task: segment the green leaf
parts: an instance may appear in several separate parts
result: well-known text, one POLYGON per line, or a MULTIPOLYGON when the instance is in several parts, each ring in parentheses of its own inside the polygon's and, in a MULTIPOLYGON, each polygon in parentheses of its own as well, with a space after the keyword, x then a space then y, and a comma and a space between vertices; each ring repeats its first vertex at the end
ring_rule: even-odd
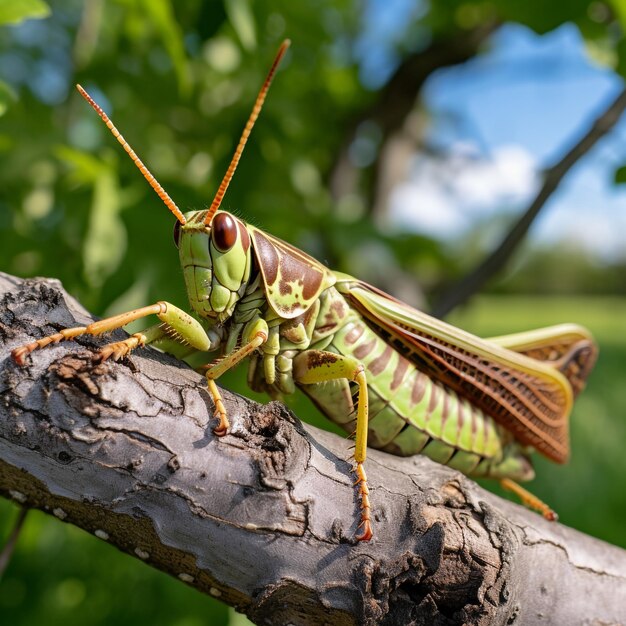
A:
POLYGON ((124 258, 127 245, 127 233, 124 224, 119 216, 122 206, 117 172, 109 164, 83 151, 64 145, 55 147, 55 156, 72 168, 70 180, 76 183, 93 185, 93 198, 90 210, 89 223, 82 250, 83 270, 85 282, 91 287, 97 289, 101 287, 107 278, 117 270, 124 258))
POLYGON ((11 104, 17 100, 17 96, 11 87, 7 84, 0 80, 0 118, 6 112, 11 104))
POLYGON ((626 28, 626 2, 623 0, 611 0, 609 3, 612 7, 616 15, 621 26, 623 32, 626 28))
POLYGON ((110 169, 101 160, 86 152, 66 145, 61 145, 56 147, 54 151, 57 158, 70 167, 72 171, 71 180, 78 184, 94 184, 103 173, 110 169))
POLYGON ((17 24, 27 19, 40 18, 44 18, 49 16, 51 12, 49 6, 42 0, 0 0, 0 25, 9 24, 17 24))
POLYGON ((626 165, 623 165, 616 170, 614 176, 614 182, 617 184, 625 184, 626 182, 626 165))
POLYGON ((127 244, 127 234, 125 226, 119 216, 120 208, 118 178, 111 170, 99 176, 95 182, 93 200, 90 213, 89 225, 84 243, 83 252, 84 276, 86 281, 91 287, 99 288, 110 275, 118 269, 125 255, 127 244))
POLYGON ((225 5, 225 9, 229 19, 242 45, 246 50, 251 51, 255 49, 257 45, 254 17, 248 0, 226 0, 225 5))
POLYGON ((622 38, 615 47, 615 51, 617 56, 617 61, 615 69, 617 73, 621 75, 622 77, 626 77, 626 39, 622 38))
POLYGON ((149 18, 159 33, 177 74, 180 94, 184 96, 189 94, 191 89, 191 80, 183 40, 183 33, 172 10, 170 0, 143 0, 142 4, 149 18))

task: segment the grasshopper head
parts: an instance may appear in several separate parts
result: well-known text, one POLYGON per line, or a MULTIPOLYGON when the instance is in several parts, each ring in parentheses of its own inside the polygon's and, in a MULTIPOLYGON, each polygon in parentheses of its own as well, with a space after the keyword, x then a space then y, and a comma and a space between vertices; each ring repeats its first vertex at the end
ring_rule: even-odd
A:
POLYGON ((201 317, 222 322, 231 316, 236 304, 244 292, 250 278, 251 264, 250 238, 244 223, 225 211, 217 211, 209 226, 205 225, 206 211, 194 211, 185 214, 185 224, 177 221, 174 230, 174 239, 178 248, 189 300, 194 311, 201 317))
POLYGON ((131 158, 151 186, 177 219, 174 232, 174 239, 178 247, 189 299, 192 307, 197 314, 208 320, 223 322, 232 315, 236 304, 243 294, 250 277, 251 264, 250 238, 244 223, 226 212, 219 211, 220 204, 232 178, 249 135, 259 114, 278 65, 290 45, 289 40, 285 40, 281 45, 254 105, 229 166, 208 211, 192 211, 184 215, 132 149, 102 109, 80 85, 76 85, 80 93, 96 111, 131 158))
POLYGON ((291 43, 286 39, 281 45, 256 100, 229 166, 208 210, 191 212, 178 218, 174 232, 174 238, 179 250, 190 304, 196 313, 206 319, 223 322, 232 315, 236 304, 243 294, 250 277, 251 260, 250 237, 244 223, 228 213, 219 210, 222 200, 236 169, 247 140, 259 114, 279 63, 291 43))

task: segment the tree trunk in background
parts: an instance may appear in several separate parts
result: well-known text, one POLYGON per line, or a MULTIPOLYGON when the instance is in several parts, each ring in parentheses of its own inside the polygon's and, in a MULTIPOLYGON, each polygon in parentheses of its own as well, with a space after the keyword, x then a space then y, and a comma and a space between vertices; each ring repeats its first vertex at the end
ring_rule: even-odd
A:
POLYGON ((388 142, 393 141, 401 132, 408 118, 415 110, 418 97, 425 82, 437 70, 463 63, 476 56, 481 47, 499 24, 495 19, 471 29, 462 29, 444 36, 439 35, 425 48, 407 55, 398 66, 387 82, 379 91, 370 106, 359 112, 356 118, 349 123, 349 129, 344 138, 330 173, 330 188, 333 199, 337 203, 343 196, 358 192, 363 171, 356 166, 350 156, 350 148, 357 136, 362 123, 371 123, 381 134, 379 155, 374 165, 375 171, 369 187, 370 192, 364 204, 372 211, 379 195, 379 187, 388 187, 386 180, 387 169, 382 168, 381 155, 389 153, 385 150, 388 142))
POLYGON ((119 363, 94 364, 91 357, 103 338, 87 337, 34 352, 25 368, 17 367, 9 357, 9 349, 62 327, 88 323, 92 319, 54 280, 19 280, 0 275, 0 493, 25 506, 38 508, 80 527, 124 551, 239 609, 258 624, 626 624, 626 552, 539 516, 481 489, 463 475, 418 456, 402 459, 371 450, 367 463, 374 517, 374 541, 354 543, 359 509, 347 459, 349 441, 302 424, 280 402, 261 405, 225 391, 223 396, 233 429, 220 440, 213 435, 212 405, 202 376, 170 357, 146 348, 119 363))
MULTIPOLYGON (((444 317, 479 291, 495 276, 504 269, 525 238, 535 220, 563 179, 573 166, 586 154, 614 127, 621 117, 626 106, 626 89, 623 89, 613 101, 595 118, 587 131, 563 157, 560 161, 547 170, 541 188, 529 206, 512 226, 500 243, 479 265, 446 290, 432 309, 432 316, 444 317)), ((571 219, 577 219, 574 214, 571 219)))

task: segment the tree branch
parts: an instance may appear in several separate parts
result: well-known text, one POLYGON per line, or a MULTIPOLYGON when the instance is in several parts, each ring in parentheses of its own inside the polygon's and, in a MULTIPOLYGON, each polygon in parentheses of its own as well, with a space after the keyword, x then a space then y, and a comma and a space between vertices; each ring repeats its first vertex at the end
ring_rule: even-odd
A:
POLYGON ((517 249, 537 216, 568 171, 603 137, 616 125, 626 107, 626 89, 624 89, 612 103, 596 118, 588 132, 581 138, 561 160, 547 171, 542 187, 530 205, 511 229, 499 245, 482 263, 444 293, 433 308, 432 314, 438 317, 445 317, 450 311, 464 302, 483 287, 497 272, 501 271, 517 249))
POLYGON ((303 425, 278 402, 263 406, 225 391, 224 399, 233 427, 221 440, 213 435, 212 407, 203 377, 171 357, 146 348, 119 363, 96 364, 91 357, 103 338, 88 337, 35 351, 24 369, 10 360, 9 349, 60 328, 88 322, 92 318, 52 280, 24 281, 0 274, 0 493, 26 506, 38 508, 82 528, 114 546, 243 611, 258 624, 533 624, 549 614, 550 624, 617 623, 626 603, 626 552, 544 519, 485 491, 460 474, 419 456, 405 459, 370 450, 367 465, 373 506, 375 539, 369 543, 354 543, 359 510, 349 470, 347 440, 303 425))

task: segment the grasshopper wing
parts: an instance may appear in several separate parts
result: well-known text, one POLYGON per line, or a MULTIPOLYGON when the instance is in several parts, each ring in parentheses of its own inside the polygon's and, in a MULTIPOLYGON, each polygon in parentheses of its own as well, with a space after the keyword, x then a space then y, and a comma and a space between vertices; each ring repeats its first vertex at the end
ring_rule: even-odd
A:
MULTIPOLYGON (((531 354, 534 346, 527 334, 518 341, 519 336, 509 336, 490 341, 479 338, 417 310, 366 283, 344 275, 338 275, 336 287, 361 314, 374 330, 408 358, 420 369, 454 390, 490 415, 514 435, 522 443, 533 447, 554 461, 564 463, 569 457, 569 436, 568 419, 573 399, 573 391, 569 381, 548 358, 536 359, 523 353, 526 349, 531 354)), ((551 343, 546 340, 537 342, 540 349, 551 343)))
POLYGON ((554 326, 502 336, 487 338, 489 342, 525 355, 550 365, 564 374, 571 386, 575 397, 584 389, 588 377, 596 361, 598 352, 597 347, 590 333, 584 328, 575 324, 561 324, 554 326))

